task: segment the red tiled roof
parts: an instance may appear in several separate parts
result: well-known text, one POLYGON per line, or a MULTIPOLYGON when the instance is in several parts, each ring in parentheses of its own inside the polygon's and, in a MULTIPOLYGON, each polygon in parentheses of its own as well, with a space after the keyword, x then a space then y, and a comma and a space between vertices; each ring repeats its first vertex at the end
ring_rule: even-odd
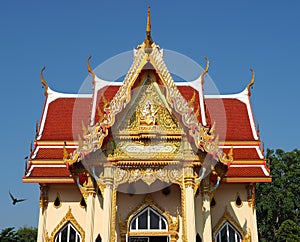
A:
MULTIPOLYGON (((233 156, 234 160, 259 160, 261 159, 258 154, 256 149, 254 148, 233 148, 233 156)), ((224 153, 228 154, 230 150, 229 148, 224 148, 222 149, 224 153)))
POLYGON ((41 167, 36 166, 38 167, 33 167, 33 169, 30 175, 30 178, 41 177, 50 177, 54 178, 63 177, 70 177, 71 173, 70 172, 67 168, 67 167, 41 167))
MULTIPOLYGON (((64 152, 63 147, 61 148, 39 148, 39 149, 34 159, 37 160, 49 159, 54 160, 62 160, 63 158, 64 152)), ((67 148, 67 150, 68 154, 72 153, 75 149, 76 148, 67 148)))
POLYGON ((251 127, 247 109, 246 104, 236 99, 231 98, 221 99, 213 98, 209 98, 205 100, 208 122, 212 124, 214 121, 216 124, 216 128, 215 133, 220 135, 220 140, 232 141, 253 141, 254 139, 251 127))
POLYGON ((82 133, 82 120, 87 124, 89 120, 89 118, 91 99, 89 98, 58 98, 49 104, 47 115, 42 135, 41 140, 52 140, 61 141, 77 139, 78 135, 82 133))
POLYGON ((97 102, 95 116, 95 123, 97 123, 99 121, 98 108, 99 107, 102 113, 104 110, 104 105, 103 101, 102 96, 109 102, 111 101, 117 92, 120 87, 121 86, 108 86, 101 88, 97 93, 97 102))
POLYGON ((226 174, 226 177, 267 177, 263 171, 263 170, 261 166, 253 166, 249 165, 249 167, 240 167, 234 166, 236 167, 230 166, 226 174))

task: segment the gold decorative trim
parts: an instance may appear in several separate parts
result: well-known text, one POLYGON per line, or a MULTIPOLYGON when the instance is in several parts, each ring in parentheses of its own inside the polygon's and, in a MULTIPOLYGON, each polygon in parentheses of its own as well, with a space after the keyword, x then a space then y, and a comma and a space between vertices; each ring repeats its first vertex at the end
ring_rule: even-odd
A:
POLYGON ((111 207, 112 205, 111 222, 110 220, 111 224, 110 241, 116 241, 116 217, 117 201, 117 190, 114 186, 112 193, 112 203, 111 207))
POLYGON ((174 82, 163 60, 159 47, 153 44, 153 47, 150 53, 146 53, 145 48, 138 48, 132 65, 124 80, 122 85, 119 89, 110 103, 108 107, 104 108, 105 118, 97 124, 93 126, 89 126, 83 140, 83 144, 74 151, 71 160, 68 162, 75 162, 78 158, 83 159, 85 155, 100 148, 101 148, 104 139, 108 134, 108 130, 115 122, 116 115, 122 111, 131 100, 131 93, 130 91, 135 81, 143 67, 148 61, 153 65, 166 89, 166 94, 165 99, 171 108, 175 110, 181 117, 183 125, 189 130, 189 134, 193 137, 197 148, 208 153, 212 154, 220 160, 223 163, 233 162, 230 158, 219 149, 219 144, 218 137, 213 134, 212 130, 207 127, 202 126, 197 119, 194 108, 189 106, 187 101, 181 94, 174 82))
POLYGON ((67 145, 73 146, 77 146, 78 145, 78 141, 71 140, 67 141, 49 141, 45 140, 39 141, 41 140, 36 140, 33 142, 37 145, 41 146, 42 149, 42 145, 51 145, 56 146, 54 145, 59 145, 63 147, 64 144, 67 143, 67 145))
POLYGON ((52 178, 54 179, 48 178, 39 178, 41 177, 35 178, 31 178, 23 177, 22 182, 25 183, 64 183, 73 184, 74 182, 73 178, 52 178))
POLYGON ((230 183, 234 183, 249 182, 272 182, 272 177, 262 177, 264 178, 256 177, 244 177, 246 178, 240 177, 226 177, 222 179, 222 182, 230 183))
POLYGON ((250 183, 247 187, 247 196, 248 204, 251 208, 252 206, 252 211, 254 214, 255 204, 255 185, 254 183, 250 183))
POLYGON ((79 233, 81 235, 82 241, 85 241, 85 232, 81 226, 79 224, 73 215, 71 211, 71 210, 70 206, 69 209, 65 216, 54 229, 51 234, 50 239, 49 237, 49 242, 54 242, 55 237, 58 232, 69 222, 72 224, 79 233))
POLYGON ((178 236, 179 226, 179 216, 177 213, 177 217, 172 216, 169 212, 162 208, 155 202, 150 194, 147 194, 144 199, 134 210, 129 213, 127 217, 123 220, 119 217, 119 222, 120 232, 123 236, 127 234, 130 236, 141 235, 170 235, 172 239, 178 236), (167 220, 168 226, 168 231, 153 231, 145 232, 141 231, 137 232, 130 231, 130 223, 133 218, 145 209, 148 207, 150 207, 157 212, 167 220))
MULTIPOLYGON (((154 182, 157 180, 168 183, 176 183, 176 184, 180 183, 180 181, 183 175, 183 170, 181 169, 166 169, 168 168, 160 169, 151 168, 141 169, 142 168, 134 169, 122 169, 118 167, 116 167, 114 172, 115 178, 115 185, 116 187, 121 184, 126 183, 126 182, 131 183, 141 180, 147 184, 149 186, 154 182)), ((100 175, 100 179, 104 178, 104 174, 100 175)))
POLYGON ((222 227, 226 222, 229 222, 240 234, 242 238, 244 237, 246 233, 245 232, 241 226, 238 221, 235 220, 228 210, 228 207, 226 206, 225 212, 216 225, 213 229, 213 240, 214 242, 217 235, 217 234, 222 227))
POLYGON ((48 194, 49 186, 45 184, 40 184, 40 208, 42 208, 43 213, 46 208, 47 208, 48 204, 48 194))

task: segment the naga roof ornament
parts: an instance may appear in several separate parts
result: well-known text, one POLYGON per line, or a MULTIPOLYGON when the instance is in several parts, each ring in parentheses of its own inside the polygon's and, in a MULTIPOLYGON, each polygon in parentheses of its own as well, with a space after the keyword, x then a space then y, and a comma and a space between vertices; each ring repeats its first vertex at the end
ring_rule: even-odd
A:
POLYGON ((44 78, 43 73, 46 67, 45 66, 41 69, 40 73, 40 77, 42 85, 45 89, 44 92, 45 95, 47 95, 47 92, 49 87, 47 83, 44 78))
POLYGON ((92 83, 94 86, 95 82, 95 76, 96 76, 94 71, 93 70, 90 65, 90 59, 93 57, 90 55, 87 60, 86 62, 88 70, 88 73, 92 75, 92 83))
POLYGON ((251 90, 249 89, 253 86, 255 78, 255 74, 254 70, 250 67, 250 72, 251 70, 252 75, 251 79, 247 86, 248 95, 250 96, 251 94, 251 90))
POLYGON ((204 70, 203 71, 200 76, 201 83, 203 86, 205 79, 204 81, 204 77, 208 72, 210 63, 208 58, 205 56, 204 57, 206 62, 206 66, 204 70))

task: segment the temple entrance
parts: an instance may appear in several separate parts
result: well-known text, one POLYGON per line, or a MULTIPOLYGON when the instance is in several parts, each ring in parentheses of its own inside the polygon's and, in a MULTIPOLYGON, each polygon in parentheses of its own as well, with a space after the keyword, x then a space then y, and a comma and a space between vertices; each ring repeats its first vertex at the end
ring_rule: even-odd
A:
POLYGON ((169 242, 169 240, 168 236, 152 236, 146 237, 148 236, 144 237, 144 236, 142 237, 129 237, 129 238, 128 242, 169 242))

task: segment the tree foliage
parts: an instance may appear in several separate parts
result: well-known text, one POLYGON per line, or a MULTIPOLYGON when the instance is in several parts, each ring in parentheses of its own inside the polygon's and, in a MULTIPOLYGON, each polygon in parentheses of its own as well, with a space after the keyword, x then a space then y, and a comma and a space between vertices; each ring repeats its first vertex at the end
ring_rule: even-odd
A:
POLYGON ((16 232, 14 227, 10 227, 2 230, 0 234, 0 242, 36 242, 37 240, 37 228, 21 227, 16 232))
POLYGON ((276 241, 279 242, 296 242, 300 241, 300 226, 299 226, 293 221, 288 219, 281 224, 277 232, 276 237, 276 241))
POLYGON ((27 227, 22 227, 18 229, 17 233, 19 240, 19 242, 36 242, 37 240, 37 228, 27 227))
MULTIPOLYGON (((290 152, 285 152, 282 150, 278 149, 275 151, 271 150, 267 150, 267 159, 269 160, 270 164, 272 179, 272 183, 263 183, 257 184, 257 193, 256 197, 258 226, 260 241, 267 242, 277 241, 278 232, 281 225, 288 219, 295 223, 299 226, 300 222, 299 211, 299 202, 300 186, 299 182, 300 176, 300 150, 296 149, 290 152)), ((290 223, 286 222, 285 227, 290 223)))

